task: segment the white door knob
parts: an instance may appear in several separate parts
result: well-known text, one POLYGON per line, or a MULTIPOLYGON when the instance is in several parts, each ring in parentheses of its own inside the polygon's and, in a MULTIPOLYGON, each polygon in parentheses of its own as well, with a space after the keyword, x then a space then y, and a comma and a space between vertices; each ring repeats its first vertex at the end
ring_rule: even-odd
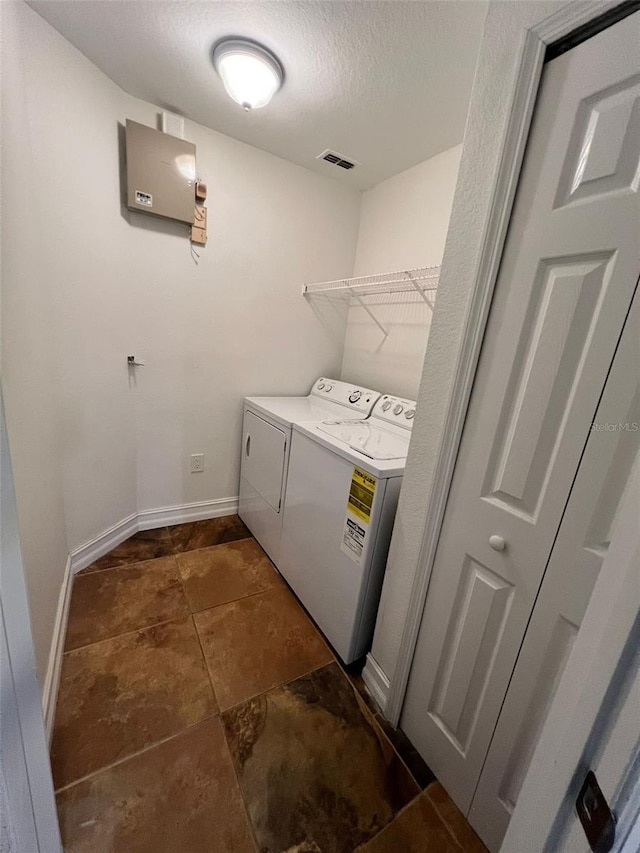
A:
POLYGON ((503 537, 498 535, 493 535, 489 537, 489 543, 492 549, 498 551, 502 551, 506 548, 506 543, 503 537))

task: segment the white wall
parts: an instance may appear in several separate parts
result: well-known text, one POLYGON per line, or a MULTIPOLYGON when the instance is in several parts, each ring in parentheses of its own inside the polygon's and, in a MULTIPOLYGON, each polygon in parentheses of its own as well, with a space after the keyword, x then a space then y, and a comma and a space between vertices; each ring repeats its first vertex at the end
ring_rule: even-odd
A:
POLYGON ((45 283, 48 276, 48 265, 43 263, 45 222, 29 188, 35 177, 32 171, 34 163, 17 22, 14 16, 22 10, 10 3, 0 3, 2 43, 0 72, 2 81, 1 193, 2 355, 2 383, 7 413, 11 421, 10 444, 14 469, 19 473, 16 482, 24 564, 29 569, 26 575, 38 669, 42 685, 55 619, 57 602, 68 552, 62 485, 61 435, 57 416, 55 348, 54 292, 45 283))
MULTIPOLYGON (((180 225, 169 235, 149 227, 149 218, 133 212, 128 230, 132 277, 145 278, 145 265, 162 264, 163 274, 155 279, 151 295, 147 285, 135 291, 136 309, 146 320, 136 328, 133 346, 149 363, 140 371, 137 418, 138 500, 140 509, 237 495, 239 471, 242 398, 250 394, 306 394, 316 375, 338 375, 341 361, 346 314, 322 322, 300 292, 303 281, 340 277, 352 268, 361 193, 190 122, 186 135, 196 144, 198 172, 208 184, 209 245, 200 252, 198 267, 193 263, 180 225), (205 452, 205 474, 189 474, 188 459, 191 452, 205 452)), ((152 125, 156 110, 147 104, 127 97, 126 116, 152 125)))
POLYGON ((462 149, 460 144, 392 177, 363 193, 354 272, 356 276, 423 266, 439 265, 442 260, 462 149))
MULTIPOLYGON (((381 183, 363 194, 354 275, 359 276, 441 264, 462 148, 460 144, 381 183)), ((370 297, 365 299, 389 333, 386 339, 362 307, 350 307, 341 377, 384 391, 416 399, 432 314, 431 310, 417 294, 395 294, 390 296, 370 297)))
POLYGON ((451 395, 478 264, 484 248, 485 230, 493 198, 493 190, 502 152, 502 140, 508 124, 514 81, 518 72, 519 52, 526 29, 567 4, 535 1, 514 3, 491 2, 487 16, 464 139, 462 156, 443 261, 437 301, 424 362, 418 400, 418 407, 395 525, 373 643, 372 657, 387 678, 392 681, 419 555, 439 447, 442 439, 445 416, 451 395))
POLYGON ((43 678, 66 554, 136 510, 236 497, 242 396, 252 393, 306 393, 315 375, 340 372, 345 314, 320 318, 300 295, 301 282, 347 276, 353 269, 361 193, 188 121, 185 135, 197 145, 197 169, 209 188, 209 243, 196 266, 190 254, 186 227, 123 210, 119 180, 119 127, 128 117, 155 126, 158 109, 125 94, 33 11, 21 3, 14 7, 18 22, 2 21, 22 43, 12 62, 24 76, 14 75, 11 110, 3 118, 4 219, 10 233, 3 235, 3 378, 37 654, 39 676, 43 678), (205 473, 188 473, 190 453, 205 452, 205 473), (130 353, 148 361, 131 377, 125 361, 130 353))

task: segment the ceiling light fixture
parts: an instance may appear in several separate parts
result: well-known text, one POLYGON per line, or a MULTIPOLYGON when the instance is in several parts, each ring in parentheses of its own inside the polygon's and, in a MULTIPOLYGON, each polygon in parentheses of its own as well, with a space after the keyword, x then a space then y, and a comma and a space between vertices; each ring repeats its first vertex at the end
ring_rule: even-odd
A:
POLYGON ((273 54, 261 45, 245 39, 232 38, 221 41, 213 49, 213 65, 221 78, 229 96, 246 110, 255 109, 265 106, 282 85, 284 75, 281 64, 273 54))

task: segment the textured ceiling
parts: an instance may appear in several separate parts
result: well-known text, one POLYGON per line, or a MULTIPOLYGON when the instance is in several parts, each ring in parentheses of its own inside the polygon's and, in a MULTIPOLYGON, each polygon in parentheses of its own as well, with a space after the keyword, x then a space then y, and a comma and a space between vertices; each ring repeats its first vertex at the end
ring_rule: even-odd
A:
POLYGON ((230 2, 223 0, 30 0, 30 5, 125 91, 242 141, 362 189, 367 188, 419 162, 461 142, 487 3, 458 0, 446 2, 390 0, 349 0, 230 2), (285 85, 268 106, 247 114, 226 95, 209 59, 213 43, 228 35, 250 37, 275 51, 285 68, 285 85), (363 164, 349 173, 314 158, 328 147, 363 164))

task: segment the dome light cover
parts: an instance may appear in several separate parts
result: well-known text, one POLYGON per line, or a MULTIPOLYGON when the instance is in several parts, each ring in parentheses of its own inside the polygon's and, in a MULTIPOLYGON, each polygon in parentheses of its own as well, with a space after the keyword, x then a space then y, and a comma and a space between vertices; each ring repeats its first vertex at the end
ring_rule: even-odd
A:
POLYGON ((224 40, 218 43, 213 50, 213 64, 221 79, 229 96, 246 110, 256 109, 265 106, 282 85, 283 79, 283 70, 279 61, 270 51, 258 44, 247 40, 234 38, 224 40))

